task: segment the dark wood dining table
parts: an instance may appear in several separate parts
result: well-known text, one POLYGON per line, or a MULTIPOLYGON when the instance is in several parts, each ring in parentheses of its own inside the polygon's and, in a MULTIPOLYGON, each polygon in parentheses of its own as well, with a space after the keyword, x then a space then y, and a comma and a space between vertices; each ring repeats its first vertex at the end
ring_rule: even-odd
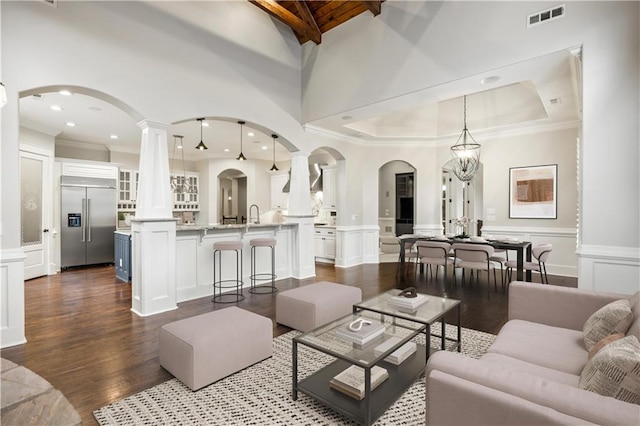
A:
POLYGON ((531 281, 531 271, 527 270, 525 275, 524 266, 524 261, 531 261, 531 250, 532 246, 531 242, 525 241, 490 240, 480 241, 473 241, 469 239, 458 239, 454 238, 448 239, 438 239, 434 237, 420 236, 408 236, 400 237, 400 261, 399 270, 401 283, 405 283, 405 256, 407 243, 410 245, 418 241, 430 241, 456 243, 461 243, 482 244, 489 245, 497 249, 502 249, 516 251, 517 255, 517 263, 516 280, 521 281, 526 277, 526 281, 531 281))

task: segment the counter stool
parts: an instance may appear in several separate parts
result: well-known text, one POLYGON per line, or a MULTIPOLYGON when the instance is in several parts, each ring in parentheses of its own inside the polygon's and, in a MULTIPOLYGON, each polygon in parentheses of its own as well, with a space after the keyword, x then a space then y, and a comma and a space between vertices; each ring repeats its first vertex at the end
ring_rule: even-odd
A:
POLYGON ((243 241, 220 241, 213 244, 213 287, 214 293, 212 301, 215 303, 235 303, 245 299, 242 290, 243 283, 242 276, 242 263, 243 241), (222 266, 221 256, 223 251, 235 251, 236 255, 236 278, 232 279, 222 280, 222 266), (223 294, 223 290, 235 288, 235 291, 231 291, 223 294), (235 283, 232 285, 224 285, 224 283, 235 283), (218 273, 217 280, 216 280, 216 268, 218 273), (218 264, 217 269, 216 266, 216 260, 218 264))
POLYGON ((275 271, 275 253, 276 239, 272 238, 257 238, 250 240, 251 252, 251 273, 250 277, 251 281, 249 292, 255 294, 270 294, 275 293, 279 290, 275 286, 275 280, 276 276, 275 271), (271 250, 271 273, 256 273, 256 247, 269 247, 271 250), (263 281, 266 280, 271 280, 271 285, 256 286, 256 281, 263 281))

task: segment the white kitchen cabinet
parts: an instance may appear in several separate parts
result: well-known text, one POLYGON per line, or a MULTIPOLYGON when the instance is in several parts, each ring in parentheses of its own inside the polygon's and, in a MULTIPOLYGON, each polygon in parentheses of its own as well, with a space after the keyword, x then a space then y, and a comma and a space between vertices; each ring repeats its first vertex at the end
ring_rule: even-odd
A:
POLYGON ((323 169, 323 204, 324 208, 335 209, 336 207, 336 167, 328 167, 323 169))
POLYGON ((316 260, 322 262, 334 262, 336 255, 336 247, 335 228, 322 228, 316 227, 314 230, 314 247, 316 260))
POLYGON ((139 173, 135 170, 119 169, 118 192, 118 205, 117 207, 119 211, 134 211, 136 207, 137 189, 139 173))
POLYGON ((189 191, 178 192, 174 193, 174 211, 199 211, 199 174, 197 173, 188 172, 186 173, 176 174, 177 181, 178 185, 182 185, 186 179, 187 188, 192 189, 189 191))
POLYGON ((270 198, 270 208, 273 210, 280 210, 288 208, 288 194, 283 192, 282 190, 288 180, 288 175, 287 171, 282 173, 273 174, 271 175, 270 198))

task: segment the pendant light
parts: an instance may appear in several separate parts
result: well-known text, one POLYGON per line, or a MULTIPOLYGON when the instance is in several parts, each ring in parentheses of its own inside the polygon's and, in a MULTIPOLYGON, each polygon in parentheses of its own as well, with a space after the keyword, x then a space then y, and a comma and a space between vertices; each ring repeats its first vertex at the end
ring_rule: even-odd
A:
POLYGON ((203 121, 206 120, 203 118, 199 118, 196 120, 200 122, 200 128, 201 138, 200 142, 196 147, 196 149, 201 150, 206 150, 208 149, 206 145, 204 144, 202 134, 203 121))
POLYGON ((245 121, 238 121, 238 124, 240 124, 240 153, 238 157, 236 159, 240 161, 242 161, 246 160, 246 158, 243 154, 242 150, 243 132, 243 126, 245 123, 245 121))
POLYGON ((453 160, 451 161, 452 171, 461 182, 470 181, 476 173, 479 167, 480 161, 480 151, 481 145, 477 143, 471 135, 467 128, 466 117, 466 94, 463 99, 464 105, 464 128, 456 143, 450 149, 453 160))
POLYGON ((279 170, 276 165, 275 160, 275 146, 276 140, 278 137, 277 135, 273 134, 272 133, 273 143, 273 164, 271 168, 270 167, 270 171, 277 171, 279 170))

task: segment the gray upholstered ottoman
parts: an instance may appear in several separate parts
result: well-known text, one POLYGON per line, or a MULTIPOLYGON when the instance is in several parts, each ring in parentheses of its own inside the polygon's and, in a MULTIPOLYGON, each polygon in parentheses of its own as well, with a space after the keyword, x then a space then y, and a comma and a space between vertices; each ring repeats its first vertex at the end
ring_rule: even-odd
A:
POLYGON ((304 332, 309 331, 351 313, 353 305, 362 301, 362 293, 360 288, 328 282, 320 282, 281 292, 276 296, 276 322, 304 332))
POLYGON ((273 325, 270 319, 236 307, 229 307, 224 309, 188 318, 161 326, 159 337, 159 347, 160 365, 194 391, 271 356, 272 348, 273 325))

